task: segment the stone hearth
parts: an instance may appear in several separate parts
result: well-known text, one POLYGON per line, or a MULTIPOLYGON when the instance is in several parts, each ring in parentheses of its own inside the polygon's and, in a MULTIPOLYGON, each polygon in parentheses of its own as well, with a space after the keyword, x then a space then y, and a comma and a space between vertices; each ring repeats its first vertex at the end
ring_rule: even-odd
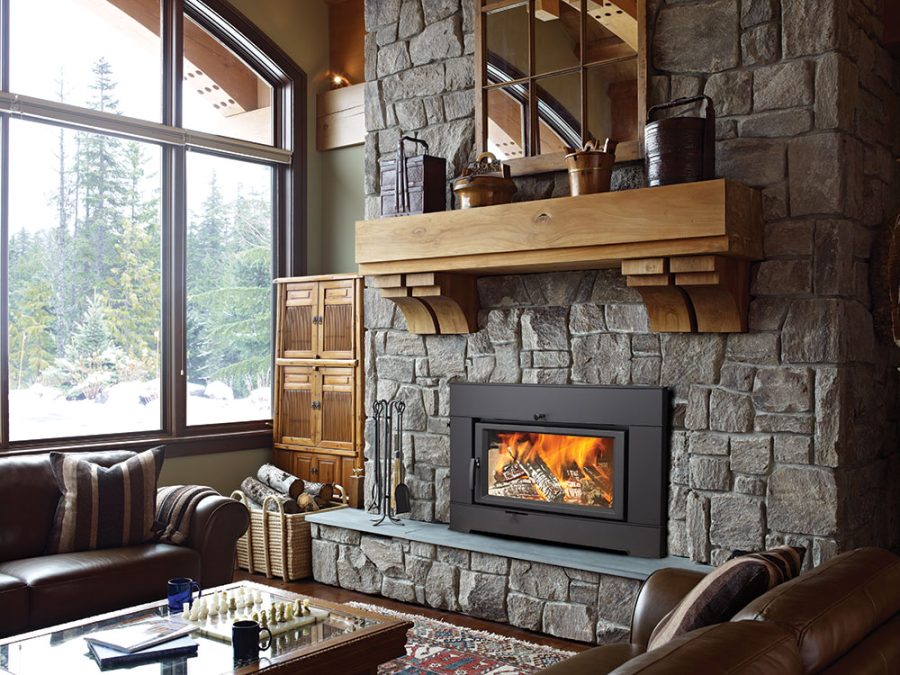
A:
POLYGON ((584 642, 608 643, 621 641, 628 636, 632 606, 642 581, 656 569, 672 566, 707 571, 711 568, 678 558, 651 560, 557 546, 513 541, 479 535, 455 533, 438 524, 408 522, 408 526, 372 525, 367 514, 356 510, 346 509, 307 516, 312 525, 313 570, 316 581, 349 589, 448 610, 584 642))
MULTIPOLYGON (((786 541, 808 547, 807 566, 857 545, 900 546, 900 454, 896 443, 897 353, 876 331, 872 298, 879 290, 873 257, 882 248, 886 215, 895 213, 900 193, 888 138, 900 104, 890 88, 896 65, 878 42, 881 28, 871 3, 755 0, 648 1, 649 97, 651 103, 705 91, 717 103, 717 173, 763 191, 766 259, 753 266, 749 333, 729 335, 650 334, 640 298, 612 271, 590 271, 480 278, 480 330, 469 336, 418 336, 405 333, 403 316, 373 290, 366 291, 367 401, 398 396, 407 402, 407 467, 415 520, 447 522, 449 498, 449 382, 652 384, 671 387, 673 403, 670 445, 669 553, 719 565, 736 549, 756 549, 786 541)), ((448 158, 448 178, 458 174, 473 152, 473 0, 366 0, 367 218, 378 217, 378 160, 393 153, 400 133, 416 133, 430 143, 431 153, 448 158)), ((518 179, 518 200, 566 195, 567 179, 562 173, 518 179)), ((615 169, 614 190, 643 185, 640 164, 615 169)))

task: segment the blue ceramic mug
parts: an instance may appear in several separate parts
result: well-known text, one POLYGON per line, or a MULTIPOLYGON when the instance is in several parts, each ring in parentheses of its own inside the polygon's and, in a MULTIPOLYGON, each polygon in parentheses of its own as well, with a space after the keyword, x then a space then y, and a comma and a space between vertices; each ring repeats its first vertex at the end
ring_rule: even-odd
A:
POLYGON ((198 583, 189 578, 175 578, 168 581, 168 606, 171 611, 176 612, 181 612, 185 603, 190 607, 193 602, 193 591, 196 590, 198 599, 202 593, 200 586, 198 583))

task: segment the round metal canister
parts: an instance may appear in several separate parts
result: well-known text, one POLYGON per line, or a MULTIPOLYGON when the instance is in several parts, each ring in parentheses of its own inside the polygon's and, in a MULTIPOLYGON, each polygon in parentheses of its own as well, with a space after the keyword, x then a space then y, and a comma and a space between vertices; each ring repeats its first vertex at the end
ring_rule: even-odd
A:
POLYGON ((715 118, 712 100, 703 95, 678 99, 650 108, 644 132, 645 161, 648 183, 652 186, 698 181, 713 178, 715 168, 715 118), (689 104, 702 100, 706 105, 706 117, 674 117, 655 121, 649 120, 653 113, 663 109, 689 104))

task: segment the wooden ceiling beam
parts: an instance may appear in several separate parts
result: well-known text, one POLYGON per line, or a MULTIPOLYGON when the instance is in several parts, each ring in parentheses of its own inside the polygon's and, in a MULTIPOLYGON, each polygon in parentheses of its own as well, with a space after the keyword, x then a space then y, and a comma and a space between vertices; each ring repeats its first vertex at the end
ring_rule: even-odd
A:
MULTIPOLYGON (((232 99, 244 111, 254 110, 268 104, 267 100, 260 101, 258 86, 259 77, 230 51, 192 21, 184 20, 184 52, 185 58, 221 89, 225 96, 232 99)), ((156 35, 160 36, 160 15, 158 3, 150 3, 145 0, 106 0, 112 5, 156 35)), ((210 98, 211 104, 218 102, 218 97, 210 98)))

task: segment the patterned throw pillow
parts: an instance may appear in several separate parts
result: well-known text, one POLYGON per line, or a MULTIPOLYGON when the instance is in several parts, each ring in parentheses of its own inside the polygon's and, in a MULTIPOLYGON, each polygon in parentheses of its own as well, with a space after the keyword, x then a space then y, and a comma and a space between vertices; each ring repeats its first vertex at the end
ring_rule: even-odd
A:
POLYGON ((803 547, 780 546, 772 550, 744 555, 732 559, 708 574, 683 599, 680 603, 661 620, 652 633, 648 645, 648 651, 661 646, 675 637, 701 627, 730 620, 741 609, 754 599, 777 585, 795 577, 799 574, 805 551, 803 547))
POLYGON ((51 469, 61 493, 48 546, 48 553, 61 553, 128 546, 148 541, 153 538, 152 529, 155 516, 157 481, 164 459, 165 447, 158 446, 107 468, 79 458, 77 454, 50 452, 51 469))

